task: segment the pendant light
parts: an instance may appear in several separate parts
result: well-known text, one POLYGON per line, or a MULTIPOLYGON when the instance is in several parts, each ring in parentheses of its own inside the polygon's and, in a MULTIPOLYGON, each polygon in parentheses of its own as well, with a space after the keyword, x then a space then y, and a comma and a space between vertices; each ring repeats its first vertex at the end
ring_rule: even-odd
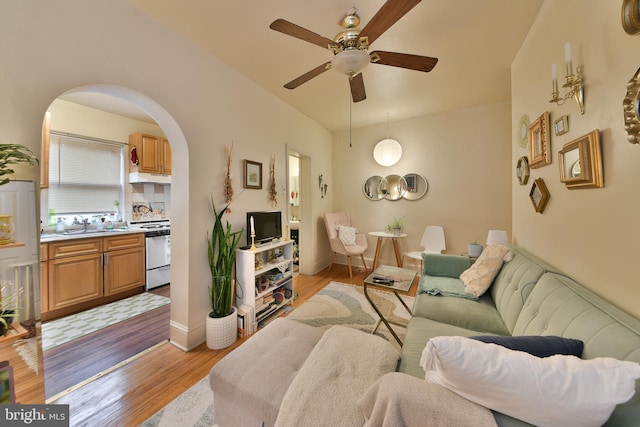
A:
POLYGON ((389 137, 389 115, 387 112, 387 137, 376 144, 373 153, 374 158, 377 163, 382 166, 391 166, 397 163, 400 159, 402 155, 402 147, 399 142, 389 137))

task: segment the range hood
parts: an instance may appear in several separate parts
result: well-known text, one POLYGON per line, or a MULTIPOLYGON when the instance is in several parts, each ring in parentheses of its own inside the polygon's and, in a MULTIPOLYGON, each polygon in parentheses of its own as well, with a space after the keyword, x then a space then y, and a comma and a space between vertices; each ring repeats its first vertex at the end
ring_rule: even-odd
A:
POLYGON ((133 172, 129 174, 129 183, 133 184, 136 183, 148 183, 167 184, 171 184, 171 175, 155 174, 149 173, 145 173, 133 172))

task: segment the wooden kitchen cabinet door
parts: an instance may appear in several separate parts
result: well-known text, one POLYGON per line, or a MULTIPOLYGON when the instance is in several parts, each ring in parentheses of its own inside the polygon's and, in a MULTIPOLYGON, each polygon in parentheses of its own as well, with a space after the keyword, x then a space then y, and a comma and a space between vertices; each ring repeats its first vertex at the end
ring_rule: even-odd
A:
POLYGON ((70 306, 81 303, 90 301, 103 296, 103 281, 102 254, 95 254, 51 259, 48 261, 49 267, 49 310, 53 310, 70 306))
POLYGON ((135 147, 138 162, 136 171, 140 173, 149 173, 170 175, 171 171, 172 157, 170 145, 167 139, 156 136, 139 133, 136 133, 129 136, 129 145, 131 151, 135 147))
POLYGON ((107 252, 105 252, 104 279, 105 296, 116 294, 128 290, 144 286, 145 282, 145 250, 143 246, 138 248, 107 252))

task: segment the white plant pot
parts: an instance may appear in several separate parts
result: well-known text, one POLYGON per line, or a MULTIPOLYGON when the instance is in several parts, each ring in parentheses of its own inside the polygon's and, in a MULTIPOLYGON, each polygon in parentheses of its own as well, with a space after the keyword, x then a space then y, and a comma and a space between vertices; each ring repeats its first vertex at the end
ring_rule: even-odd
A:
POLYGON ((234 343, 237 339, 238 330, 237 329, 237 312, 235 307, 232 307, 232 313, 226 317, 218 318, 213 318, 207 315, 206 322, 206 340, 208 348, 214 350, 226 348, 234 343))

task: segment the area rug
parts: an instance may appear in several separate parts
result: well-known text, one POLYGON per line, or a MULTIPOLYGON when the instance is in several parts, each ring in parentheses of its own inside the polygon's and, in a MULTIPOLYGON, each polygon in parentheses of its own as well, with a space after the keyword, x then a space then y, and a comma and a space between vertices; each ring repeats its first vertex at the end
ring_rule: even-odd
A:
MULTIPOLYGON (((286 317, 309 325, 326 329, 338 324, 358 329, 370 333, 374 328, 378 320, 378 316, 365 298, 362 286, 353 285, 336 282, 330 282, 327 286, 299 306, 295 307, 286 317)), ((215 426, 213 418, 213 394, 209 386, 209 378, 207 376, 155 414, 140 426, 145 427, 182 426, 205 427, 215 426)), ((406 324, 410 316, 394 294, 370 289, 369 294, 387 319, 406 324)), ((382 323, 375 334, 381 336, 397 347, 397 342, 382 323)), ((406 331, 403 327, 391 325, 402 340, 406 331)), ((401 296, 409 308, 413 306, 414 298, 409 296, 401 296)))
MULTIPOLYGON (((354 328, 367 332, 373 331, 379 317, 366 299, 362 286, 353 285, 336 282, 330 282, 328 285, 300 306, 295 308, 287 317, 309 325, 326 329, 337 324, 354 328)), ((409 314, 393 293, 368 289, 368 293, 387 320, 406 325, 410 318, 409 314)), ((397 343, 384 324, 381 324, 375 334, 384 338, 398 348, 397 343)), ((402 341, 407 329, 396 325, 391 326, 402 341)), ((414 298, 409 296, 401 296, 409 308, 413 306, 414 298)))
POLYGON ((134 296, 66 317, 42 324, 42 347, 45 351, 70 341, 144 313, 170 303, 170 298, 146 292, 134 296))
POLYGON ((187 427, 209 427, 214 426, 213 419, 213 393, 209 386, 209 379, 207 375, 203 379, 183 393, 155 414, 141 425, 141 427, 172 427, 176 426, 187 427))

